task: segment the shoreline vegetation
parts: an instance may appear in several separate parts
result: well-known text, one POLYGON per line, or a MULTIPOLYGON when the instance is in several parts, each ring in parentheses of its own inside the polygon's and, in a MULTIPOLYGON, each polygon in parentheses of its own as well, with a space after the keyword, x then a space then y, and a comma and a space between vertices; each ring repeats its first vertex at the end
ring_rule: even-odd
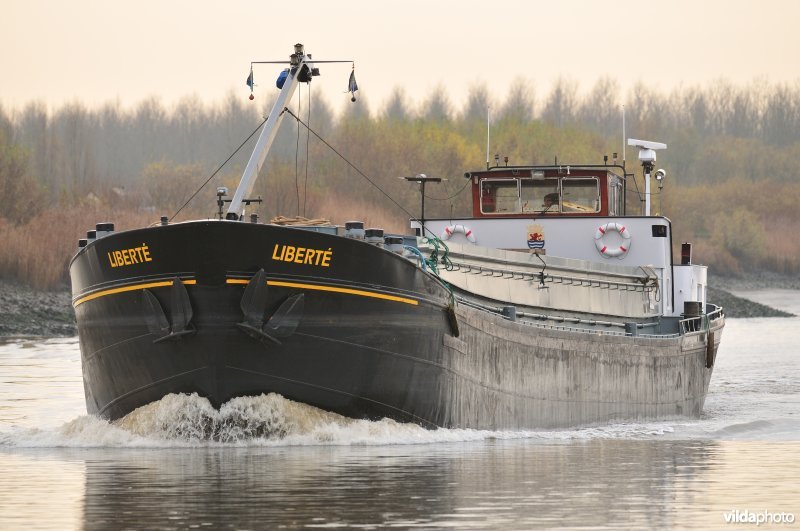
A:
MULTIPOLYGON (((0 279, 0 338, 10 339, 17 338, 31 338, 71 337, 77 335, 74 313, 71 303, 71 294, 67 288, 52 290, 39 290, 23 285, 0 279)), ((792 317, 792 314, 734 295, 727 291, 713 285, 744 291, 756 289, 789 289, 800 290, 800 281, 794 277, 782 277, 778 274, 754 275, 748 282, 737 279, 711 278, 708 294, 709 301, 723 307, 728 318, 779 317, 792 317)))
MULTIPOLYGON (((291 117, 285 118, 265 165, 269 172, 257 181, 251 196, 264 198, 252 211, 265 221, 279 215, 327 218, 338 225, 355 218, 391 232, 406 232, 408 219, 420 213, 419 189, 399 177, 421 173, 446 179, 426 190, 426 213, 430 218, 468 217, 473 206, 463 171, 486 167, 487 150, 499 164, 604 164, 622 163, 629 174, 627 214, 641 214, 644 185, 635 150, 620 146, 621 108, 624 103, 627 131, 630 137, 667 142, 669 148, 658 153, 658 166, 668 171, 665 180, 653 184, 652 211, 671 219, 676 257, 682 242, 693 242, 695 262, 706 264, 716 274, 743 278, 748 271, 769 271, 785 275, 800 275, 800 216, 800 185, 796 161, 800 158, 800 85, 756 82, 738 87, 722 80, 704 87, 685 87, 665 95, 640 83, 623 94, 614 79, 599 80, 588 92, 579 92, 577 83, 560 79, 548 94, 537 94, 533 83, 518 79, 502 100, 495 100, 486 85, 476 84, 459 110, 452 105, 443 86, 418 105, 411 103, 399 87, 382 109, 371 110, 366 97, 335 112, 323 97, 313 100, 312 134, 291 117), (491 108, 491 146, 487 146, 487 108, 491 108)), ((128 109, 113 101, 92 109, 77 101, 52 109, 34 101, 20 108, 0 108, 0 277, 47 290, 68 282, 66 265, 77 247, 77 240, 100 222, 114 222, 118 231, 148 225, 167 215, 173 221, 215 217, 217 187, 235 188, 256 138, 241 144, 259 125, 275 94, 266 90, 256 102, 231 93, 224 101, 206 105, 190 95, 168 109, 155 97, 128 109), (237 146, 244 147, 216 171, 237 146)), ((300 97, 296 116, 308 116, 308 104, 300 97)))
MULTIPOLYGON (((663 190, 653 182, 652 211, 672 220, 674 255, 679 256, 681 242, 693 242, 694 263, 702 263, 726 281, 711 284, 709 301, 724 300, 728 316, 766 315, 767 310, 728 298, 717 286, 734 291, 744 283, 762 286, 800 288, 790 280, 800 273, 800 216, 800 185, 796 161, 800 158, 800 84, 771 84, 762 80, 739 86, 721 80, 702 87, 684 87, 666 94, 640 83, 623 93, 615 80, 605 77, 581 93, 576 82, 560 78, 548 94, 538 94, 532 82, 519 78, 502 100, 494 98, 485 84, 474 84, 460 110, 451 104, 443 85, 417 106, 398 88, 381 109, 370 109, 367 96, 335 113, 326 99, 314 97, 310 132, 289 116, 283 123, 265 165, 270 171, 256 183, 251 196, 264 198, 253 210, 264 221, 279 215, 327 218, 336 225, 355 218, 390 232, 406 233, 409 219, 420 213, 419 189, 399 177, 423 173, 445 179, 426 190, 426 216, 446 218, 469 216, 472 206, 464 171, 486 167, 488 150, 499 164, 604 164, 624 164, 628 176, 628 215, 642 213, 644 183, 634 150, 628 149, 626 164, 620 138, 623 104, 629 137, 667 142, 669 149, 658 152, 658 166, 668 171, 663 190), (487 146, 487 111, 491 107, 491 146, 487 146), (334 153, 317 135, 339 151, 334 153)), ((266 90, 253 102, 234 94, 210 106, 190 95, 168 109, 155 97, 125 109, 116 101, 92 109, 77 101, 52 109, 37 101, 16 109, 0 105, 0 311, 0 335, 74 333, 67 293, 68 265, 80 239, 99 222, 113 222, 117 231, 147 226, 166 214, 173 221, 212 218, 216 213, 217 187, 235 189, 255 139, 242 143, 259 125, 272 103, 266 90), (217 168, 230 155, 229 164, 217 168)), ((308 98, 299 98, 294 114, 308 117, 308 98)))

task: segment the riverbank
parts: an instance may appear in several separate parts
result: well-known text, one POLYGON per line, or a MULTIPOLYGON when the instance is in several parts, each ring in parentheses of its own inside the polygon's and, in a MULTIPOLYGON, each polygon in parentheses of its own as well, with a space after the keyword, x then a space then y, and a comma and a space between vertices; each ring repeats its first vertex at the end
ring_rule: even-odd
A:
MULTIPOLYGON (((66 289, 54 291, 41 291, 0 279, 0 337, 31 336, 47 337, 74 336, 77 332, 70 292, 66 289)), ((759 289, 789 289, 800 290, 800 279, 768 273, 759 273, 740 278, 732 278, 709 276, 708 301, 723 307, 728 318, 775 317, 787 317, 793 315, 788 313, 732 294, 731 291, 742 292, 759 289)))
POLYGON ((777 317, 791 317, 793 314, 733 294, 732 291, 742 296, 751 291, 777 289, 784 290, 797 290, 800 297, 800 278, 766 271, 748 273, 740 277, 726 277, 709 274, 708 281, 708 302, 722 306, 727 317, 734 318, 777 317))
POLYGON ((47 291, 35 290, 23 285, 16 284, 0 279, 0 337, 29 336, 51 337, 66 336, 73 336, 77 334, 74 312, 71 305, 71 296, 69 290, 47 291))
POLYGON ((792 317, 793 314, 744 298, 735 295, 725 290, 708 286, 707 301, 720 306, 724 309, 726 317, 731 318, 779 317, 792 317))
POLYGON ((731 277, 721 276, 709 273, 708 278, 709 286, 731 292, 738 292, 771 289, 800 290, 800 277, 792 275, 781 274, 768 271, 760 271, 756 272, 749 272, 737 277, 731 277))

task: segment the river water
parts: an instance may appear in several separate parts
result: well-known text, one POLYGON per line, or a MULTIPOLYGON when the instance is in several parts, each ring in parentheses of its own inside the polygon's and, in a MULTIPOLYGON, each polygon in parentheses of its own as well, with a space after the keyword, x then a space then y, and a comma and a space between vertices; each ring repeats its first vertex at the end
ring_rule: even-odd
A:
MULTIPOLYGON (((429 529, 634 528, 697 528, 752 527, 797 528, 800 515, 800 317, 728 320, 702 418, 617 424, 561 431, 486 432, 470 430, 430 430, 386 420, 375 422, 349 420, 271 395, 234 400, 217 412, 199 397, 169 396, 113 425, 85 414, 78 339, 14 340, 0 345, 0 529, 138 529, 417 528, 429 529)), ((800 292, 772 290, 740 294, 800 315, 800 292)))

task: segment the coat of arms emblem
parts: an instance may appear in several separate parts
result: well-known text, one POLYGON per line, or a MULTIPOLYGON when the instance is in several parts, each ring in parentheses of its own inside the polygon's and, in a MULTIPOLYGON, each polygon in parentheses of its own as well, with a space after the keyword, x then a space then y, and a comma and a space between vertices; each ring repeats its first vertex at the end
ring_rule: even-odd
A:
POLYGON ((545 244, 544 227, 539 224, 535 224, 527 226, 527 244, 532 253, 545 254, 545 244))

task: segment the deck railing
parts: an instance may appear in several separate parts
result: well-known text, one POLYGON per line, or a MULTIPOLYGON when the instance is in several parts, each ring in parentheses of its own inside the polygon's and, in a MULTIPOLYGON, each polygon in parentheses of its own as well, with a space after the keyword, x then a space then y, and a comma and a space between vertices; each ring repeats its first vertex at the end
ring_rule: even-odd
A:
MULTIPOLYGON (((528 326, 552 330, 559 330, 591 334, 598 334, 620 336, 631 336, 626 330, 626 323, 609 321, 584 319, 519 311, 515 311, 516 322, 528 326), (585 327, 568 325, 570 324, 581 325, 588 325, 585 327), (550 324, 553 323, 570 323, 568 324, 550 324)), ((463 298, 457 297, 458 302, 478 310, 504 316, 503 308, 483 304, 463 298)), ((671 338, 678 337, 679 333, 663 334, 655 334, 637 333, 636 337, 651 339, 671 338)), ((657 325, 657 323, 635 323, 639 329, 649 328, 657 325)))
POLYGON ((680 329, 682 334, 706 331, 715 326, 717 321, 724 317, 724 313, 723 308, 712 304, 706 304, 706 312, 704 315, 688 317, 679 321, 680 329))

